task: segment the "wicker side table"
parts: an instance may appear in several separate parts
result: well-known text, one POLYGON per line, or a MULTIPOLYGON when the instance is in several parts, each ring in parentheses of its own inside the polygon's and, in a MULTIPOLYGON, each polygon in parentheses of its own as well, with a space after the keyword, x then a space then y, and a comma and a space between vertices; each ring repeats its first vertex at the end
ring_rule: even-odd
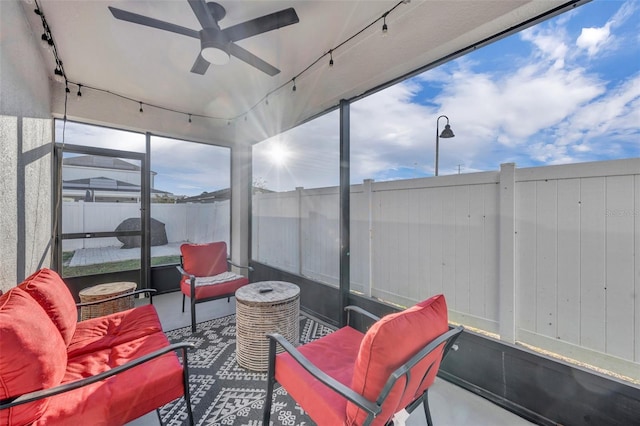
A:
MULTIPOLYGON (((102 300, 111 297, 134 291, 138 285, 133 282, 115 282, 113 283, 101 284, 83 289, 79 293, 79 298, 82 303, 102 300)), ((133 308, 135 303, 133 295, 131 296, 90 306, 81 306, 81 320, 90 319, 133 308)))
POLYGON ((299 304, 300 290, 298 286, 290 283, 279 281, 263 281, 244 286, 236 291, 236 359, 239 365, 252 371, 267 371, 268 364, 269 341, 265 334, 276 332, 281 334, 289 341, 295 345, 299 344, 299 304), (269 288, 273 290, 264 292, 264 290, 269 288))

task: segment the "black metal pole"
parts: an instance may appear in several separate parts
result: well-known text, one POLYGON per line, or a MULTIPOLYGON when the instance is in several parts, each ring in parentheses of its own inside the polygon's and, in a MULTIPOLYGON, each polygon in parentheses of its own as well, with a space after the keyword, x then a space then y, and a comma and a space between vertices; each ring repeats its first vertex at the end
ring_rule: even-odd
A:
POLYGON ((340 207, 340 278, 339 287, 340 291, 339 312, 339 322, 343 327, 346 323, 346 316, 343 308, 348 305, 348 298, 350 290, 350 114, 350 106, 349 102, 341 99, 340 104, 340 207))
POLYGON ((436 144, 435 163, 435 176, 438 176, 438 172, 439 154, 439 132, 438 121, 437 119, 436 138, 436 144))

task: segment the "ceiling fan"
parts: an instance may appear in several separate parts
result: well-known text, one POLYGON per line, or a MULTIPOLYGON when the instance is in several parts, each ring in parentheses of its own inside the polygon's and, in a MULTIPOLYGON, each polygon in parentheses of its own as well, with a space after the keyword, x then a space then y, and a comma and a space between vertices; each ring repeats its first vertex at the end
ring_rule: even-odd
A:
POLYGON ((192 67, 191 72, 204 75, 210 64, 221 65, 228 63, 231 55, 262 71, 271 76, 277 75, 281 71, 233 42, 300 22, 294 8, 289 8, 222 29, 217 23, 226 16, 226 9, 218 3, 201 0, 187 0, 202 27, 199 31, 109 6, 109 9, 115 18, 126 21, 192 37, 200 40, 201 51, 192 67))

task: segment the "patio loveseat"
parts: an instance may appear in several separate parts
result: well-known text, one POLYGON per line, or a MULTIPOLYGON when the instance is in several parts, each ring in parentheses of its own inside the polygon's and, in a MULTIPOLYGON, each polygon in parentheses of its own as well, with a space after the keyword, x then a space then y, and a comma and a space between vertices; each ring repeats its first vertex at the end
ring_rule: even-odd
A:
POLYGON ((78 322, 76 304, 68 288, 57 273, 48 269, 42 269, 0 297, 0 425, 45 425, 67 424, 122 425, 182 396, 186 397, 189 422, 193 424, 188 388, 188 372, 186 351, 190 344, 170 344, 163 332, 155 308, 150 304, 105 316, 78 322), (176 350, 182 350, 183 364, 179 360, 176 350))

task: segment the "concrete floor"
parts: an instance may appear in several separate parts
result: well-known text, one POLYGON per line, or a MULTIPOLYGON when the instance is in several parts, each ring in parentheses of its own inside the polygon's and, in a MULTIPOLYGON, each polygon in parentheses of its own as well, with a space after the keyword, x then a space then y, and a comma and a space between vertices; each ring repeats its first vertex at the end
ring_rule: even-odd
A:
MULTIPOLYGON (((429 393, 429 402, 434 426, 523 426, 534 424, 493 404, 487 400, 441 379, 437 378, 429 393)), ((184 313, 181 312, 181 293, 175 292, 154 297, 154 304, 159 314, 164 330, 170 330, 190 325, 190 319, 188 302, 184 313)), ((200 304, 197 306, 198 322, 228 315, 235 312, 235 301, 232 297, 230 304, 224 299, 200 304)), ((127 426, 159 426, 160 424, 156 411, 127 424, 127 426)), ((416 409, 406 422, 406 426, 417 426, 426 425, 424 410, 416 409)))

